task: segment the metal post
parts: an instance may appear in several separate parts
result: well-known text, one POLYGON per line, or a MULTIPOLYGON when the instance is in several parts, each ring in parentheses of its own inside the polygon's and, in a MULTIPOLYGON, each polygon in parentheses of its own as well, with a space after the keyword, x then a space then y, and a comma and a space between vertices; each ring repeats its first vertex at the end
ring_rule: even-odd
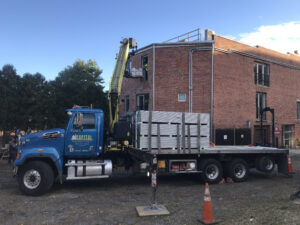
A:
POLYGON ((149 206, 137 206, 136 209, 138 213, 139 216, 151 216, 162 215, 166 215, 170 214, 168 210, 162 205, 157 204, 156 201, 157 180, 157 158, 155 155, 153 159, 152 158, 151 169, 151 186, 152 192, 151 205, 149 206))
POLYGON ((155 207, 156 205, 156 198, 157 182, 157 160, 156 155, 153 159, 152 166, 151 182, 152 192, 152 199, 151 203, 152 207, 155 207))

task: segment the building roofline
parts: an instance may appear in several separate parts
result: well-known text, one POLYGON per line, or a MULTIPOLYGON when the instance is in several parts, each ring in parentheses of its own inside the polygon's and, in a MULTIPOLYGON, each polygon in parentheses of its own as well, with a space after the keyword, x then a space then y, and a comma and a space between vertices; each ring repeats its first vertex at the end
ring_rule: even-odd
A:
POLYGON ((253 48, 258 49, 264 50, 265 49, 269 51, 273 51, 274 52, 283 55, 281 56, 286 56, 288 57, 292 55, 293 56, 298 56, 300 61, 300 55, 299 55, 292 53, 287 52, 287 53, 280 52, 276 50, 269 48, 259 45, 254 45, 254 46, 241 41, 236 40, 232 38, 224 36, 217 34, 213 34, 216 36, 232 41, 236 42, 240 44, 248 46, 253 48))
POLYGON ((215 42, 210 40, 204 40, 206 41, 189 42, 183 42, 165 43, 153 43, 145 46, 141 48, 137 49, 136 54, 143 52, 149 49, 151 49, 155 46, 156 47, 162 48, 163 47, 167 48, 170 47, 185 47, 192 46, 207 45, 211 45, 215 42))

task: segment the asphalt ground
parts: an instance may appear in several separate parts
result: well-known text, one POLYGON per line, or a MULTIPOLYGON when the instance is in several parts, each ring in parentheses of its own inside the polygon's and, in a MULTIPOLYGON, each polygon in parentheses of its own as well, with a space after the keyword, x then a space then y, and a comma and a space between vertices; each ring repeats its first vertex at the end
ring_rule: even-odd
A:
MULTIPOLYGON (((200 224, 198 220, 202 217, 202 211, 204 192, 204 184, 200 182, 197 176, 178 175, 158 177, 157 203, 164 205, 171 213, 167 216, 138 217, 135 206, 150 205, 151 195, 150 179, 143 176, 120 175, 112 178, 100 180, 67 182, 62 185, 56 183, 48 194, 37 197, 26 196, 20 193, 16 179, 12 177, 11 167, 4 161, 0 161, 0 224, 106 224, 110 225, 133 224, 143 225, 164 224, 176 225, 191 224, 200 224)), ((290 201, 290 195, 300 190, 300 150, 291 151, 293 167, 295 173, 292 178, 288 178, 284 175, 273 173, 268 175, 252 170, 247 181, 240 183, 229 183, 214 185, 210 185, 213 210, 215 220, 224 225, 239 225, 248 224, 255 225, 270 224, 287 225, 300 224, 300 205, 295 201, 290 201)))

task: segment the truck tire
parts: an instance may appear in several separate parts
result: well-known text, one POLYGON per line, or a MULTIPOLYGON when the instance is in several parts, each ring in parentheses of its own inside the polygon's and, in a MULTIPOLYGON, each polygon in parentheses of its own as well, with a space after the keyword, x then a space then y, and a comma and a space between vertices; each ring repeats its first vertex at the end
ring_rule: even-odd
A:
POLYGON ((249 167, 246 161, 242 159, 238 158, 236 158, 226 164, 226 174, 230 177, 236 182, 241 182, 245 181, 248 177, 249 173, 249 167))
POLYGON ((54 182, 54 174, 52 168, 47 163, 40 161, 32 161, 22 166, 18 174, 18 181, 21 192, 27 195, 38 196, 43 194, 47 192, 52 186, 54 182))
POLYGON ((223 174, 223 171, 221 163, 215 159, 203 159, 205 160, 201 160, 200 163, 199 168, 201 172, 200 176, 203 181, 212 184, 219 183, 222 178, 223 174))
POLYGON ((269 173, 270 173, 274 170, 275 166, 275 162, 273 158, 274 157, 269 156, 265 155, 267 156, 262 156, 256 159, 256 169, 262 172, 269 173))

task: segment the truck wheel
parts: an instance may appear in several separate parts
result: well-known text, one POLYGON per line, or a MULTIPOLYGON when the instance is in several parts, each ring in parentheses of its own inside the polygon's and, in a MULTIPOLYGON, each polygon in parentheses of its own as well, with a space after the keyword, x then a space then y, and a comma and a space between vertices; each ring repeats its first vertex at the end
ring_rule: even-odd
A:
POLYGON ((256 169, 262 172, 269 173, 270 173, 274 170, 275 164, 275 163, 274 159, 270 156, 261 156, 263 157, 259 157, 256 161, 256 169))
POLYGON ((28 163, 21 167, 19 172, 18 175, 18 180, 20 191, 27 195, 29 195, 36 196, 41 195, 47 192, 52 186, 54 182, 54 174, 52 169, 47 163, 40 161, 33 161, 28 163))
POLYGON ((222 179, 223 171, 220 162, 214 159, 206 159, 201 161, 200 162, 200 171, 202 171, 201 175, 200 175, 202 180, 205 182, 211 183, 212 184, 217 183, 222 179))
POLYGON ((248 177, 249 172, 249 168, 247 163, 245 160, 237 158, 228 163, 228 164, 226 167, 226 171, 229 177, 230 177, 236 182, 240 182, 245 181, 248 177))

